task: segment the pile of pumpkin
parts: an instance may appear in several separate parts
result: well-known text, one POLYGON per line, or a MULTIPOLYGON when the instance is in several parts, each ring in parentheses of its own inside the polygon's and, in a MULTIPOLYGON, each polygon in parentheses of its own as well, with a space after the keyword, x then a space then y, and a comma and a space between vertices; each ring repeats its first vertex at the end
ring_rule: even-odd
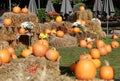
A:
MULTIPOLYGON (((34 44, 31 46, 30 46, 27 48, 23 50, 22 51, 20 54, 21 56, 25 58, 32 54, 38 57, 44 57, 49 60, 52 61, 57 61, 59 57, 59 53, 54 47, 50 49, 49 48, 49 44, 47 40, 41 39, 37 41, 36 40, 35 44, 34 44)), ((1 49, 0 52, 0 65, 7 63, 8 63, 13 59, 17 59, 18 58, 15 53, 15 49, 12 47, 6 47, 8 48, 1 49)))
POLYGON ((100 57, 103 56, 104 56, 110 53, 111 52, 113 51, 111 50, 119 47, 119 42, 117 41, 119 37, 117 36, 119 35, 114 34, 112 37, 113 40, 112 40, 110 44, 106 44, 103 40, 97 40, 93 42, 93 41, 88 42, 85 40, 80 40, 80 47, 86 48, 90 49, 90 52, 88 53, 82 54, 81 53, 77 62, 71 64, 70 69, 75 75, 77 79, 82 80, 93 80, 96 76, 97 70, 98 68, 100 69, 99 76, 100 74, 100 79, 107 80, 113 80, 114 78, 114 70, 112 66, 110 66, 108 61, 106 59, 105 62, 106 65, 101 66, 101 62, 100 57), (95 45, 95 47, 91 47, 93 46, 94 43, 95 45))

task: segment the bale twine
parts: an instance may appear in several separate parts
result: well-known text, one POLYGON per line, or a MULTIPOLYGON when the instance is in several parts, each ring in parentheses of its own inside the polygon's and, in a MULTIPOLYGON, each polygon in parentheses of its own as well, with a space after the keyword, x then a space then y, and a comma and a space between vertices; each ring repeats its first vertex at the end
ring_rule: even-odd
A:
POLYGON ((66 47, 77 46, 77 39, 75 37, 68 35, 70 34, 65 34, 63 38, 58 37, 54 35, 50 36, 48 39, 49 42, 51 46, 56 47, 66 47))

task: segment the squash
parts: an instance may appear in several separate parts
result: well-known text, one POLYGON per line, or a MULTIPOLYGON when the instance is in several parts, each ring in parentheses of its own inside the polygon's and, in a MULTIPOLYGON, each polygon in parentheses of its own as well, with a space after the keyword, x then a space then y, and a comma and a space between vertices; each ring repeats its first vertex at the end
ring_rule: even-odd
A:
POLYGON ((15 6, 14 5, 12 12, 16 14, 22 13, 21 12, 21 7, 20 9, 19 5, 15 6))

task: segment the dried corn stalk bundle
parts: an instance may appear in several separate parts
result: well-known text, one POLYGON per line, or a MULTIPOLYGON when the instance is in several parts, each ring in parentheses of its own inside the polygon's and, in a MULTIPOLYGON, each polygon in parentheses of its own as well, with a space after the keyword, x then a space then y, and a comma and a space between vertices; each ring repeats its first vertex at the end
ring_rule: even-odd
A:
POLYGON ((77 39, 75 37, 68 35, 70 34, 65 34, 63 38, 58 37, 54 35, 50 36, 48 39, 49 42, 51 46, 56 47, 66 47, 77 46, 77 39))

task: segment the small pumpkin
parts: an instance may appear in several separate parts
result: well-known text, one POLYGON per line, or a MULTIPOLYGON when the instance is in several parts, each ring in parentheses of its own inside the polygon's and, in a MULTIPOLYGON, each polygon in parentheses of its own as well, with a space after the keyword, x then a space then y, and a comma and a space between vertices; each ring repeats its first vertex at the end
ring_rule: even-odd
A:
POLYGON ((100 69, 101 63, 100 59, 92 59, 92 60, 98 70, 99 67, 100 69))
POLYGON ((18 31, 19 34, 25 34, 26 32, 25 28, 20 28, 18 31))
POLYGON ((21 13, 21 7, 20 9, 19 5, 15 6, 14 5, 12 12, 13 10, 13 13, 17 14, 21 13))
POLYGON ((56 32, 56 36, 59 37, 63 38, 64 36, 64 32, 60 30, 56 32))
POLYGON ((106 59, 105 62, 106 65, 102 66, 100 69, 100 78, 106 80, 112 80, 114 77, 114 70, 112 66, 110 66, 108 61, 106 59))
POLYGON ((96 40, 96 46, 97 48, 101 48, 101 47, 105 46, 105 42, 102 40, 96 40))
POLYGON ((62 16, 57 16, 56 19, 57 24, 58 23, 62 22, 62 16))
POLYGON ((92 57, 92 58, 96 59, 100 58, 100 51, 96 48, 94 48, 90 50, 90 54, 92 57))
POLYGON ((25 6, 26 7, 22 8, 21 12, 27 14, 28 14, 28 8, 25 6))
POLYGON ((27 49, 25 49, 21 52, 21 56, 25 58, 32 54, 31 50, 27 49))
POLYGON ((11 26, 12 24, 12 19, 10 18, 6 18, 3 20, 3 24, 6 26, 11 26))
POLYGON ((112 52, 112 48, 110 44, 106 44, 105 47, 105 48, 107 52, 108 53, 112 52))
POLYGON ((87 41, 85 40, 80 40, 80 44, 79 42, 80 47, 81 47, 85 48, 87 45, 87 41))
POLYGON ((95 78, 96 74, 96 69, 95 64, 91 61, 93 60, 88 60, 84 59, 86 60, 79 60, 76 65, 75 70, 75 75, 77 79, 82 80, 91 80, 95 78), (88 68, 88 66, 89 66, 89 67, 88 68))
POLYGON ((107 54, 107 50, 106 50, 105 46, 98 49, 100 51, 100 55, 103 56, 107 54))
POLYGON ((84 11, 85 9, 85 7, 81 5, 79 8, 80 11, 84 11))
POLYGON ((79 57, 80 60, 87 59, 91 60, 92 58, 93 57, 89 54, 85 53, 86 54, 81 54, 79 57))
POLYGON ((51 34, 51 30, 50 29, 46 29, 45 32, 47 34, 51 34))
POLYGON ((93 49, 91 48, 93 47, 91 43, 88 43, 86 47, 89 49, 93 49))
POLYGON ((81 32, 80 28, 76 27, 74 29, 73 27, 73 32, 77 33, 81 32))
POLYGON ((72 63, 70 66, 70 71, 74 73, 76 65, 76 63, 72 63))
POLYGON ((113 34, 112 37, 112 39, 116 40, 120 37, 116 34, 113 34))
POLYGON ((51 61, 56 61, 59 57, 59 53, 55 48, 51 48, 53 49, 50 49, 47 51, 45 56, 47 56, 45 57, 51 61))
POLYGON ((113 41, 110 43, 112 48, 118 48, 119 46, 119 42, 117 41, 113 41))

